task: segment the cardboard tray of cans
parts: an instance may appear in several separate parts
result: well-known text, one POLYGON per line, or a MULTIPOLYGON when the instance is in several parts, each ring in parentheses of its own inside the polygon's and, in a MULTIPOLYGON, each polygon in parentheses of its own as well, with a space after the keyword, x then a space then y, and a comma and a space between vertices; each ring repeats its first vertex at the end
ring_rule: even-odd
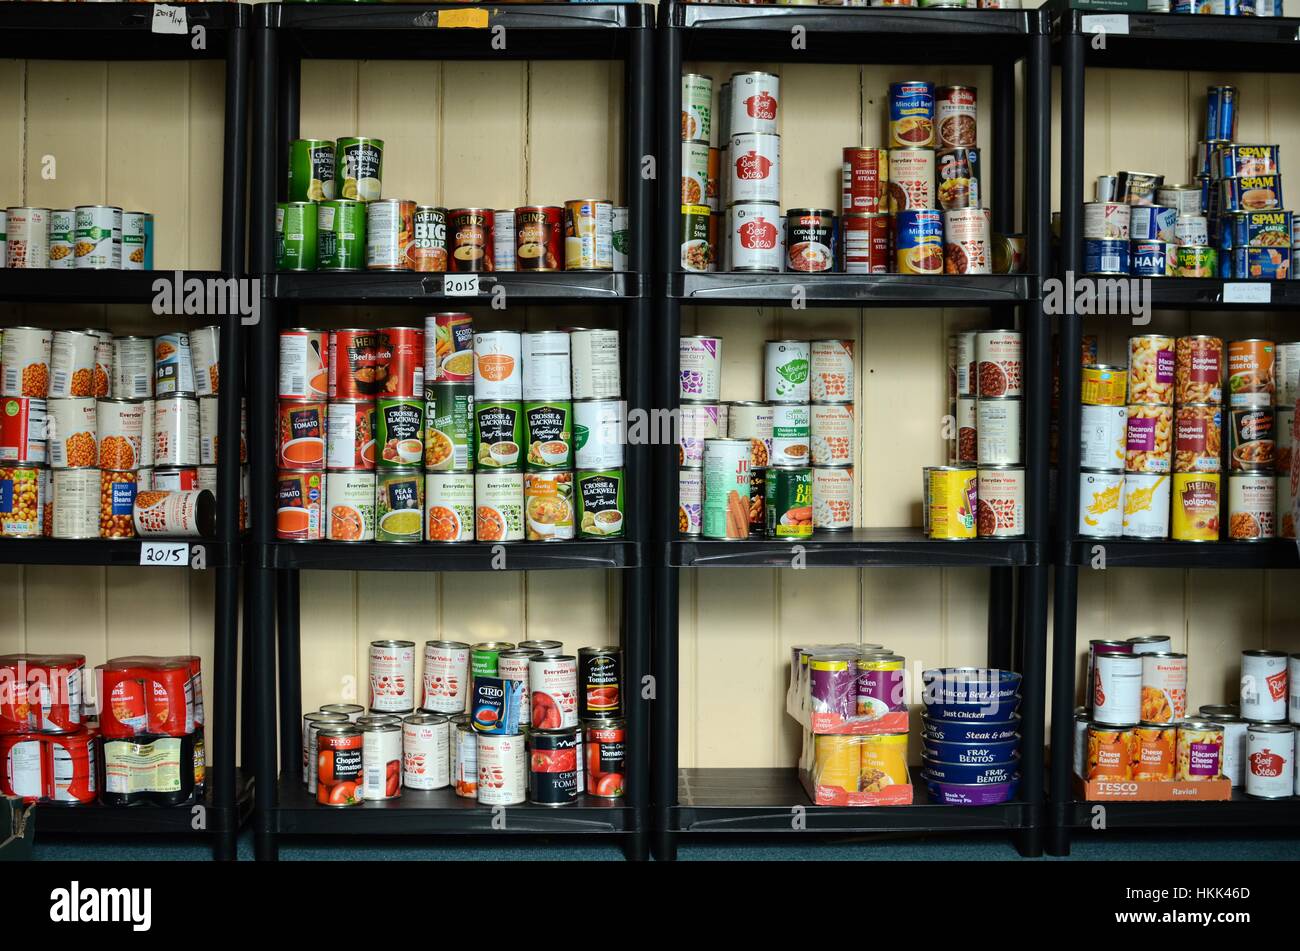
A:
POLYGON ((819 712, 801 708, 796 695, 787 695, 786 713, 811 733, 821 735, 866 735, 908 733, 910 728, 910 711, 906 709, 899 711, 892 711, 878 718, 860 717, 845 717, 833 712, 819 712))
POLYGON ((910 805, 914 802, 912 785, 891 785, 878 792, 848 792, 836 786, 816 785, 808 771, 799 770, 800 782, 816 806, 887 806, 910 805))
POLYGON ((1196 781, 1124 781, 1106 780, 1076 781, 1077 788, 1082 798, 1087 801, 1171 802, 1183 800, 1204 801, 1229 801, 1232 796, 1232 784, 1228 778, 1196 781))

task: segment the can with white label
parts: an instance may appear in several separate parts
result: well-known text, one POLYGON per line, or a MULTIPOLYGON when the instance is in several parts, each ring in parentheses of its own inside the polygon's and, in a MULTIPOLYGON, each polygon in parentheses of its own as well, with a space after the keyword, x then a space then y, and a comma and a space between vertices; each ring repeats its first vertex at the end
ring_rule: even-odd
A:
POLYGON ((618 400, 574 400, 573 405, 573 434, 575 449, 575 468, 580 469, 596 470, 622 467, 623 461, 624 405, 618 400))
POLYGON ((515 213, 513 209, 501 209, 494 212, 493 236, 493 262, 496 271, 511 272, 516 271, 516 234, 515 213))
POLYGON ((571 383, 572 399, 600 399, 617 398, 621 392, 619 335, 617 331, 604 329, 574 328, 569 331, 570 343, 571 383))
POLYGON ((75 211, 75 266, 79 269, 120 270, 122 266, 122 208, 109 206, 76 206, 75 211))
POLYGON ((525 802, 527 785, 527 762, 525 736, 520 735, 478 733, 476 754, 477 768, 477 800, 484 805, 516 805, 525 802))
POLYGON ((1080 472, 1078 532, 1083 536, 1103 538, 1119 538, 1123 533, 1124 494, 1125 478, 1124 472, 1093 470, 1084 470, 1080 472))
POLYGON ((773 418, 773 433, 770 466, 790 466, 807 465, 809 461, 810 439, 810 406, 805 403, 777 403, 772 406, 773 418))
POLYGON ((154 399, 153 428, 154 456, 152 462, 159 466, 197 466, 200 462, 199 402, 192 397, 169 396, 154 399))
POLYGON ((764 399, 773 402, 808 403, 810 398, 811 343, 806 340, 785 339, 766 341, 764 347, 764 399))
POLYGON ((522 377, 521 366, 522 338, 519 331, 489 331, 474 334, 474 397, 476 402, 522 399, 522 377))
POLYGON ((99 338, 93 331, 77 330, 54 330, 51 339, 48 397, 52 399, 94 396, 93 382, 95 367, 95 356, 99 338))
POLYGON ((416 697, 416 682, 414 672, 415 645, 413 641, 391 640, 371 641, 369 653, 370 712, 405 714, 414 711, 416 697))
POLYGON ((470 685, 469 666, 470 647, 467 643, 449 640, 432 640, 425 643, 424 650, 422 709, 445 714, 459 714, 465 712, 470 685))
POLYGON ((684 336, 679 339, 679 399, 712 402, 718 402, 720 395, 722 338, 710 336, 684 336))
POLYGON ((680 446, 679 463, 680 467, 697 469, 702 465, 704 444, 705 439, 719 438, 724 435, 720 430, 721 407, 716 403, 690 403, 682 402, 679 409, 679 442, 680 446))
POLYGON ((854 398, 854 341, 839 339, 813 340, 811 347, 810 397, 814 402, 833 403, 852 403, 854 398))
POLYGON ((402 785, 409 789, 430 790, 448 787, 450 779, 450 721, 446 716, 422 712, 418 712, 402 718, 402 785))
POLYGON ((1013 465, 1022 463, 1021 437, 1022 400, 1016 397, 1000 398, 978 398, 976 406, 977 453, 976 462, 981 465, 1013 465))
POLYGON ((1143 672, 1143 658, 1129 653, 1098 652, 1094 658, 1093 681, 1093 720, 1097 723, 1112 725, 1132 725, 1140 722, 1143 672))
POLYGON ((698 536, 701 531, 702 475, 700 469, 680 468, 679 473, 679 498, 678 529, 681 534, 691 536, 698 536))
POLYGON ((814 531, 840 531, 852 529, 854 522, 854 470, 852 466, 827 467, 815 466, 812 470, 813 522, 814 531))
POLYGON ((728 236, 721 242, 728 245, 730 270, 746 272, 780 272, 785 258, 784 225, 780 204, 776 202, 736 202, 730 206, 727 216, 728 236))
POLYGON ((1080 464, 1084 469, 1122 470, 1125 464, 1127 406, 1082 405, 1080 428, 1081 433, 1080 464))
POLYGON ((1285 652, 1273 650, 1248 650, 1242 652, 1240 691, 1240 708, 1241 716, 1251 722, 1264 723, 1277 723, 1286 722, 1288 715, 1287 691, 1288 687, 1288 656, 1285 652))
POLYGON ((115 336, 112 341, 113 349, 113 369, 111 389, 115 397, 127 399, 142 399, 154 396, 154 371, 153 338, 145 336, 115 336))
POLYGON ((731 199, 736 202, 778 202, 780 198, 780 136, 773 133, 739 132, 732 135, 728 171, 731 199))
POLYGON ((1247 767, 1245 773, 1245 793, 1253 797, 1274 799, 1287 798, 1294 794, 1296 732, 1290 725, 1253 723, 1247 729, 1247 767))
POLYGON ((91 468, 77 469, 57 469, 52 474, 54 499, 52 537, 62 539, 86 539, 99 537, 99 523, 101 496, 101 478, 99 470, 91 468))
POLYGON ((854 436, 856 429, 854 418, 854 407, 852 403, 818 403, 811 406, 811 462, 817 466, 844 466, 854 463, 854 436))
POLYGON ((98 460, 97 417, 96 401, 91 398, 52 399, 45 402, 47 411, 46 430, 49 466, 54 469, 95 466, 98 460))
POLYGON ((1129 473, 1124 474, 1123 507, 1123 537, 1162 539, 1169 537, 1171 475, 1158 473, 1129 473))
POLYGON ((1290 723, 1300 725, 1300 652, 1290 655, 1288 665, 1288 718, 1290 723))
POLYGON ((376 717, 367 717, 357 720, 363 736, 362 765, 362 782, 358 797, 366 802, 400 798, 402 783, 402 764, 403 728, 401 724, 376 717))
POLYGON ((194 380, 194 391, 197 396, 215 396, 219 393, 220 329, 217 325, 209 325, 190 331, 188 335, 194 380))
POLYGON ((522 361, 522 391, 524 400, 561 400, 571 398, 570 334, 562 331, 523 332, 521 342, 522 361))

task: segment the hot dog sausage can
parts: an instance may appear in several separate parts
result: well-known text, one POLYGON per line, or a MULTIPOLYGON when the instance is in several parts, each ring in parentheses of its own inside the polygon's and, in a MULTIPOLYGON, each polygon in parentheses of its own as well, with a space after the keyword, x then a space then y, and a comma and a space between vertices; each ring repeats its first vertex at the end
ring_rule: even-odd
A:
POLYGON ((748 537, 750 489, 750 439, 711 439, 705 441, 703 463, 702 536, 722 540, 739 540, 748 537))
POLYGON ((811 470, 805 466, 779 466, 771 466, 766 473, 765 510, 767 538, 798 540, 810 538, 813 532, 812 507, 812 481, 811 470))

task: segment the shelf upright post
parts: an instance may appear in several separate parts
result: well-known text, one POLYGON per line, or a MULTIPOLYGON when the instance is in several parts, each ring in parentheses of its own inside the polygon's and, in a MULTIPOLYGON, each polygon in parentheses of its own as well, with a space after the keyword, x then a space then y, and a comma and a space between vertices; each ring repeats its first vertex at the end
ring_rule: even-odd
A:
MULTIPOLYGON (((239 820, 236 796, 236 747, 239 688, 238 634, 239 626, 239 545, 240 453, 227 448, 218 458, 217 541, 224 554, 215 570, 214 615, 214 696, 212 734, 213 752, 213 804, 215 815, 214 857, 219 861, 235 860, 239 820)), ((221 268, 225 277, 244 280, 246 167, 248 102, 250 79, 248 32, 241 23, 231 28, 227 38, 223 154, 221 268)), ((222 447, 240 446, 240 406, 242 390, 242 324, 239 314, 229 316, 220 332, 219 442, 222 447)))
MULTIPOLYGON (((1048 851, 1054 855, 1067 855, 1070 847, 1069 816, 1073 794, 1073 729, 1074 675, 1078 586, 1078 567, 1071 565, 1071 541, 1077 530, 1081 380, 1080 357, 1083 321, 1075 314, 1060 316, 1059 374, 1060 388, 1055 582, 1053 610, 1054 631, 1053 654, 1050 808, 1048 851)), ((1062 103, 1061 258, 1060 277, 1079 273, 1082 266, 1079 216, 1083 200, 1084 94, 1085 38, 1078 28, 1078 13, 1069 10, 1060 20, 1062 35, 1062 103)))
MULTIPOLYGON (((264 294, 261 319, 251 335, 249 382, 250 399, 251 514, 255 555, 247 569, 247 595, 252 605, 253 628, 251 636, 257 734, 254 841, 256 858, 273 861, 277 856, 275 813, 279 777, 277 767, 276 646, 274 626, 275 588, 269 560, 274 530, 274 505, 268 489, 273 483, 276 429, 272 422, 276 376, 276 316, 273 295, 264 294)), ((278 74, 278 3, 254 8, 258 21, 254 31, 254 114, 251 260, 253 272, 265 281, 274 277, 273 223, 277 175, 276 81, 278 74)))
MULTIPOLYGON (((672 444, 655 446, 655 519, 653 544, 649 547, 654 568, 654 640, 653 669, 655 688, 653 731, 655 839, 653 852, 659 861, 676 858, 676 835, 672 828, 674 807, 677 803, 678 747, 678 571, 669 564, 669 543, 677 532, 677 448, 672 444)), ((680 136, 682 32, 672 27, 673 2, 664 2, 658 10, 660 24, 657 86, 659 99, 658 163, 659 203, 656 219, 657 251, 654 296, 657 313, 654 353, 658 354, 655 392, 657 407, 673 412, 677 405, 680 302, 669 297, 668 275, 679 269, 680 210, 676 192, 680 178, 680 136)))

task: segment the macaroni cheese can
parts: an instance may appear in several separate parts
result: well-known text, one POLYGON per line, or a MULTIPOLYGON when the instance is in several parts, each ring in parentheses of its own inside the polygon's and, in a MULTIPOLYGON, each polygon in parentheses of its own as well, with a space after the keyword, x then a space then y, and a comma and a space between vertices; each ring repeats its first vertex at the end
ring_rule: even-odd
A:
POLYGON ((1296 730, 1288 725, 1275 725, 1256 723, 1249 726, 1247 732, 1247 751, 1245 777, 1245 791, 1248 796, 1273 799, 1291 797, 1295 788, 1295 760, 1296 730))
POLYGON ((1166 474, 1142 473, 1131 473, 1124 474, 1123 507, 1123 537, 1162 539, 1169 537, 1169 520, 1171 489, 1170 476, 1166 474))
POLYGON ((1177 541, 1198 542, 1217 542, 1219 538, 1220 516, 1220 477, 1218 473, 1175 473, 1172 482, 1172 538, 1177 541))
POLYGON ((1094 656, 1092 692, 1092 716, 1095 723, 1112 725, 1137 723, 1140 719, 1142 694, 1143 662, 1142 657, 1128 653, 1118 653, 1101 650, 1094 656))
POLYGON ((330 470, 325 477, 325 498, 328 505, 328 518, 326 536, 330 541, 374 541, 375 525, 375 494, 376 478, 373 471, 361 470, 330 470))
POLYGON ((1125 465, 1127 406, 1098 405, 1084 404, 1081 408, 1080 464, 1084 469, 1120 469, 1125 465))
POLYGON ((944 466, 930 467, 927 498, 929 533, 929 538, 945 540, 969 540, 977 537, 976 513, 978 505, 978 474, 975 468, 944 466))
POLYGON ((1174 411, 1172 406, 1152 403, 1129 404, 1126 419, 1126 452, 1125 469, 1131 473, 1169 473, 1172 467, 1172 436, 1174 411))
POLYGON ((1222 725, 1206 720, 1186 720, 1178 727, 1176 780, 1181 782, 1210 780, 1223 778, 1224 730, 1222 725))
POLYGON ((1260 541, 1275 538, 1277 534, 1277 523, 1275 518, 1277 482, 1270 473, 1234 472, 1228 476, 1228 538, 1233 541, 1260 541))
POLYGON ((1129 403, 1171 404, 1173 400, 1176 356, 1174 338, 1163 335, 1150 334, 1129 337, 1129 403))
POLYGON ((1104 472, 1094 469, 1084 469, 1079 474, 1079 534, 1092 538, 1119 538, 1123 533, 1123 505, 1125 501, 1125 475, 1121 472, 1104 472))
POLYGON ((469 472, 425 472, 425 540, 433 542, 451 543, 473 541, 475 536, 474 475, 469 472))
POLYGON ((424 651, 422 709, 443 714, 460 714, 465 712, 469 692, 470 676, 469 670, 470 646, 463 642, 447 640, 434 640, 425 642, 424 651))
POLYGON ((1137 781, 1173 781, 1176 771, 1177 724, 1150 724, 1144 723, 1133 730, 1133 767, 1132 780, 1137 781))
POLYGON ((402 721, 402 785, 408 789, 427 790, 446 788, 450 780, 450 720, 445 716, 422 712, 405 716, 402 721))
POLYGON ((1187 655, 1173 652, 1152 652, 1132 655, 1141 658, 1142 672, 1141 723, 1177 723, 1187 716, 1187 699, 1188 677, 1187 655))

